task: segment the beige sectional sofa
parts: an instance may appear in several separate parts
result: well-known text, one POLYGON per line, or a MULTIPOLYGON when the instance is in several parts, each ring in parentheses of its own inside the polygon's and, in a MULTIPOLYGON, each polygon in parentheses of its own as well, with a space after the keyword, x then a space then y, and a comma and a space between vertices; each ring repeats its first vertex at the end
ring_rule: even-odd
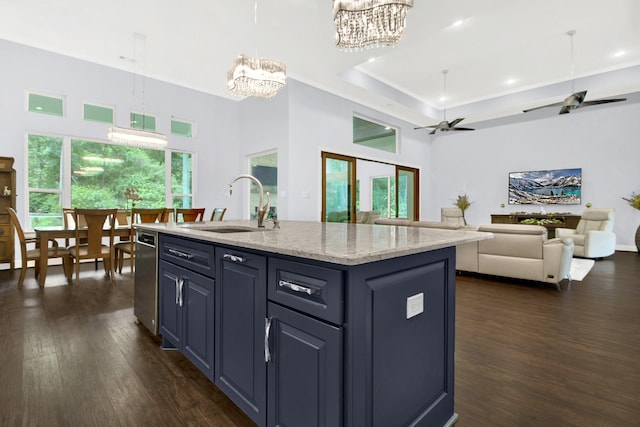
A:
MULTIPOLYGON (((555 284, 557 287, 563 279, 570 279, 570 269, 574 245, 572 239, 548 239, 546 227, 535 225, 509 224, 490 224, 477 227, 477 231, 493 233, 494 238, 460 245, 456 247, 456 270, 491 275, 509 277, 555 284)), ((377 219, 376 224, 429 227, 430 228, 463 229, 468 230, 472 227, 438 222, 422 221, 412 221, 404 219, 377 219)))

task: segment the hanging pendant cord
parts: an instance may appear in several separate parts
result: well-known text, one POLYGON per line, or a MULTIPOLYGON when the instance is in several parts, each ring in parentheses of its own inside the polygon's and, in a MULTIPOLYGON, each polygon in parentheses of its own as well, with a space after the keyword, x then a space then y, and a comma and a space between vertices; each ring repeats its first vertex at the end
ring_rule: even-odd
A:
POLYGON ((446 104, 447 98, 446 100, 447 88, 447 76, 448 70, 446 69, 442 71, 444 77, 443 78, 443 99, 444 97, 443 111, 444 121, 446 121, 446 104))
POLYGON ((573 36, 574 36, 576 32, 575 30, 571 30, 566 33, 566 34, 570 36, 570 41, 571 63, 571 68, 570 72, 571 76, 571 92, 575 94, 574 81, 575 64, 574 61, 574 40, 573 36))

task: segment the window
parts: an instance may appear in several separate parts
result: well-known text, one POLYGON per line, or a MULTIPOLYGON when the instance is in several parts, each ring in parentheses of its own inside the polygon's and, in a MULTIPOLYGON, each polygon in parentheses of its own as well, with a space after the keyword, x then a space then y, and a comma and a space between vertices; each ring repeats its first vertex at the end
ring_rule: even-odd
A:
POLYGON ((58 116, 63 116, 64 110, 63 101, 63 97, 57 97, 42 95, 34 93, 29 93, 28 106, 28 111, 33 112, 58 116))
POLYGON ((171 153, 171 190, 172 206, 175 208, 189 208, 193 207, 193 188, 192 190, 193 167, 192 154, 175 151, 171 153))
POLYGON ((392 153, 396 153, 397 149, 396 136, 396 129, 386 125, 375 123, 365 119, 353 116, 353 143, 392 153))
MULTIPOLYGON (((270 196, 270 208, 266 218, 277 217, 277 177, 278 165, 277 152, 273 152, 256 155, 249 158, 251 174, 259 180, 263 185, 264 197, 263 205, 267 202, 266 193, 269 192, 270 196)), ((250 218, 255 219, 257 216, 257 212, 259 204, 259 191, 256 185, 250 184, 250 218)))
POLYGON ((73 139, 71 143, 71 206, 81 208, 112 208, 131 209, 131 201, 125 195, 125 191, 129 188, 135 188, 141 199, 135 202, 137 207, 165 207, 165 201, 165 158, 164 151, 73 139))
POLYGON ((127 189, 134 188, 141 199, 136 201, 136 207, 155 208, 167 206, 167 200, 173 200, 173 206, 190 207, 193 203, 192 165, 193 154, 149 149, 66 137, 29 134, 28 139, 28 190, 29 222, 31 228, 45 226, 62 225, 62 207, 132 209, 132 200, 125 195, 127 189), (167 196, 169 187, 172 193, 167 196), (166 182, 170 175, 172 181, 166 182))
POLYGON ((85 103, 83 106, 83 116, 84 120, 91 121, 113 124, 113 108, 99 106, 85 103))
POLYGON ((156 131, 156 118, 153 116, 140 113, 130 112, 130 127, 132 128, 145 130, 152 131, 156 131))
POLYGON ((188 122, 175 120, 171 120, 171 132, 173 135, 177 135, 191 138, 193 135, 193 124, 188 122))
POLYGON ((30 225, 34 227, 39 226, 62 226, 62 202, 63 158, 62 151, 64 138, 40 135, 28 135, 28 189, 30 225))

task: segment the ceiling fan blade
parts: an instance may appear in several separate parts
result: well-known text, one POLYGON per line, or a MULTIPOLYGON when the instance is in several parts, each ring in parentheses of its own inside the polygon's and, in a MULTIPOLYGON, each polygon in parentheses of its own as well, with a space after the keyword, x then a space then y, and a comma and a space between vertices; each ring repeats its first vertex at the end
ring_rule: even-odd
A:
POLYGON ((577 108, 578 108, 578 106, 571 108, 571 106, 567 105, 563 105, 559 112, 559 114, 565 114, 569 113, 572 109, 577 108))
POLYGON ((603 99, 588 101, 583 102, 581 106, 583 107, 586 106, 602 104, 617 102, 626 101, 626 98, 620 98, 618 99, 603 99))
POLYGON ((525 113, 536 110, 549 107, 561 106, 564 104, 561 102, 557 102, 559 103, 554 103, 541 106, 535 107, 528 109, 522 111, 525 113))
POLYGON ((430 133, 429 131, 429 135, 434 135, 438 129, 436 128, 434 128, 430 133))
POLYGON ((449 127, 451 128, 455 126, 457 124, 464 120, 464 118, 458 118, 450 122, 449 123, 449 127))
POLYGON ((459 131, 473 131, 476 129, 471 128, 457 127, 453 127, 448 130, 459 131))
POLYGON ((417 130, 429 128, 435 128, 438 126, 436 125, 427 125, 429 126, 414 127, 414 130, 417 130))

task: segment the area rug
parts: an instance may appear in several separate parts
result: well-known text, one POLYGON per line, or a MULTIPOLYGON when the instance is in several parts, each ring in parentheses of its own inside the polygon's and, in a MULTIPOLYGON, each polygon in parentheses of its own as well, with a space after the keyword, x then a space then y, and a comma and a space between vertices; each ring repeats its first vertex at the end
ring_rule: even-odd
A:
POLYGON ((590 259, 585 259, 573 258, 572 261, 570 273, 572 281, 579 281, 583 280, 590 271, 595 263, 595 261, 590 259))

